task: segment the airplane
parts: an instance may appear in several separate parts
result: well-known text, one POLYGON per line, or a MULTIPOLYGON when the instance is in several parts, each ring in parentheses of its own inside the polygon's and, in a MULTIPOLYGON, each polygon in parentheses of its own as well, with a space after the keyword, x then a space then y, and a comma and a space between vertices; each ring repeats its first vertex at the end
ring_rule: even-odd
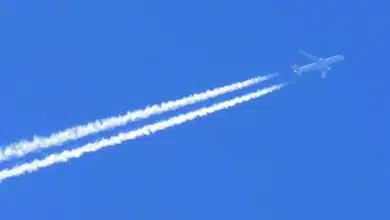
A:
POLYGON ((303 65, 304 66, 299 66, 295 64, 291 65, 292 70, 300 76, 302 73, 312 71, 316 71, 314 70, 320 71, 322 79, 326 78, 327 74, 328 71, 331 70, 331 64, 344 60, 344 56, 342 55, 337 55, 326 58, 318 57, 301 50, 299 50, 300 53, 313 61, 311 64, 303 65))

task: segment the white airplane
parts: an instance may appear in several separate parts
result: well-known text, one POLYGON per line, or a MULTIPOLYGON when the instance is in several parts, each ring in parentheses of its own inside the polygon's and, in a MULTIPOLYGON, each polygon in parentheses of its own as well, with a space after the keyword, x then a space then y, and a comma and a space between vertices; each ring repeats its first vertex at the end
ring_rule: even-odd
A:
POLYGON ((325 78, 327 74, 327 71, 331 70, 331 64, 344 60, 344 56, 342 55, 337 55, 327 58, 323 58, 315 56, 301 50, 299 50, 300 53, 306 56, 313 61, 313 63, 306 65, 302 66, 294 65, 296 64, 291 65, 292 70, 299 75, 300 75, 305 72, 313 71, 317 70, 321 72, 321 78, 325 78))

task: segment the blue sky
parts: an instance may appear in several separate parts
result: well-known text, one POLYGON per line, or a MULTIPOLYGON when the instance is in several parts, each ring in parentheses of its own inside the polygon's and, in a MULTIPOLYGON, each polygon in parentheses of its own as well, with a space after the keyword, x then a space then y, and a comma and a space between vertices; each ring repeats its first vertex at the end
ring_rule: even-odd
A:
MULTIPOLYGON (((198 92, 218 86, 277 71, 281 75, 272 81, 235 93, 242 94, 276 82, 295 81, 293 85, 259 99, 156 134, 91 154, 76 160, 4 182, 0 186, 1 219, 8 219, 209 219, 389 219, 390 150, 387 135, 389 104, 389 76, 387 67, 390 31, 389 3, 382 1, 310 1, 306 0, 288 1, 170 1, 120 1, 6 1, 0 3, 1 46, 0 61, 1 80, 0 143, 4 145, 35 134, 46 135, 67 127, 198 92), (345 54, 345 61, 335 65, 325 81, 317 74, 308 74, 299 78, 290 71, 289 64, 309 61, 297 53, 298 47, 319 56, 345 54)), ((186 110, 213 103, 209 101, 186 110)), ((44 157, 47 153, 41 152, 33 156, 44 157)), ((67 147, 80 146, 76 142, 67 147)), ((136 127, 138 123, 123 129, 136 127)))

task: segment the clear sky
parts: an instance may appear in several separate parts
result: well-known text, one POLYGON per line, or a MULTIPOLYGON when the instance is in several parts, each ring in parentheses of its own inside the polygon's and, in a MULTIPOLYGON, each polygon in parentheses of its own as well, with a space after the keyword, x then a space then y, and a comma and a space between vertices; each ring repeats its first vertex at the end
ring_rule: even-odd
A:
MULTIPOLYGON (((0 67, 1 121, 0 146, 37 134, 42 136, 78 124, 140 108, 166 100, 178 98, 207 89, 278 71, 281 75, 273 80, 222 98, 245 93, 276 82, 296 81, 292 85, 264 97, 183 125, 91 154, 75 160, 3 182, 0 186, 1 219, 13 220, 36 219, 42 220, 97 219, 267 219, 283 220, 346 219, 389 220, 390 150, 386 129, 389 123, 389 81, 388 59, 390 32, 389 2, 383 1, 316 1, 200 0, 196 1, 118 0, 20 1, 2 0, 0 4, 0 67), (303 64, 310 61, 298 53, 298 47, 318 56, 345 55, 345 61, 334 65, 326 80, 321 80, 319 73, 310 73, 298 78, 289 68, 292 63, 303 64)), ((49 154, 44 151, 17 162, 1 164, 0 169, 49 154)), ((70 143, 67 147, 76 147, 89 140, 95 140, 103 136, 99 135, 90 139, 70 143)), ((139 127, 140 122, 104 135, 139 127)), ((214 103, 209 101, 179 112, 214 103)), ((162 119, 173 113, 152 119, 162 119)))

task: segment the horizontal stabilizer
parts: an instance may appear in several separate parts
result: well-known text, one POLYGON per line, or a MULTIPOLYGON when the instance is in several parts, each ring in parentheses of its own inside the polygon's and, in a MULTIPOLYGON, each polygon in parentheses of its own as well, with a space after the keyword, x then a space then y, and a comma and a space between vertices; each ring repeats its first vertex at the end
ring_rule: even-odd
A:
POLYGON ((299 66, 295 64, 291 65, 292 70, 299 75, 300 75, 299 68, 299 66))

